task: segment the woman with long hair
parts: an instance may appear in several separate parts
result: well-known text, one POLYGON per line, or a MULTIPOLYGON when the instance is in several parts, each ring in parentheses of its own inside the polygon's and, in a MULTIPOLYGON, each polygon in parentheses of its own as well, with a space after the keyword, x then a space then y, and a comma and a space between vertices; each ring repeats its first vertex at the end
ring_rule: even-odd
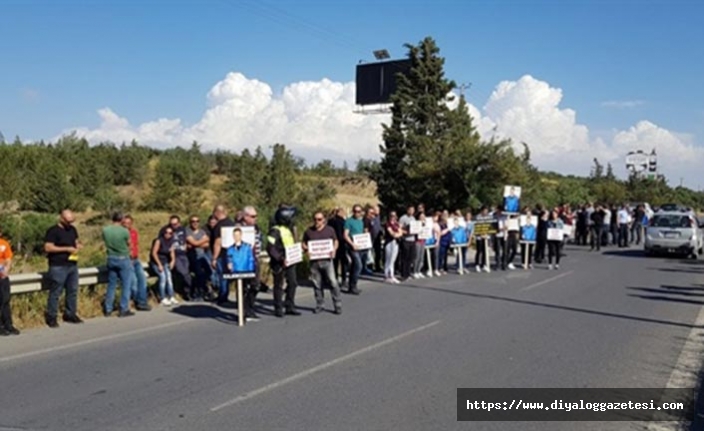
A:
POLYGON ((550 214, 549 218, 547 222, 548 264, 549 264, 548 269, 559 269, 560 257, 560 251, 562 243, 562 232, 564 225, 563 221, 561 220, 557 211, 553 210, 550 214), (558 239, 551 238, 549 234, 551 229, 556 229, 560 231, 558 239), (555 260, 555 265, 553 268, 553 257, 555 260))

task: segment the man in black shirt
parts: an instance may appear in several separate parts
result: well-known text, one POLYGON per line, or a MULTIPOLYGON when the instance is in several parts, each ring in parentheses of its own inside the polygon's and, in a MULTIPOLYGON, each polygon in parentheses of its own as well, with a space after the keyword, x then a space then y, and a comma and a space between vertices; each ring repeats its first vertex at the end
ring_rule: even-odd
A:
POLYGON ((345 287, 347 280, 349 264, 347 256, 347 245, 344 239, 344 226, 346 218, 345 210, 340 207, 335 210, 335 212, 328 222, 328 226, 332 228, 335 231, 337 239, 339 245, 337 249, 333 264, 337 280, 341 288, 345 287))
POLYGON ((211 264, 213 269, 217 271, 218 276, 219 290, 217 301, 219 305, 225 304, 228 300, 229 294, 229 281, 224 279, 223 275, 226 271, 225 259, 226 253, 223 249, 228 247, 223 247, 223 239, 230 240, 223 237, 223 228, 234 227, 235 225, 234 221, 227 216, 227 211, 223 205, 217 205, 212 213, 218 221, 213 229, 213 234, 211 237, 213 241, 212 260, 211 264))
POLYGON ((323 311, 324 300, 323 287, 323 283, 326 278, 330 286, 333 302, 335 314, 342 314, 340 289, 334 274, 333 261, 338 245, 337 237, 335 232, 331 227, 327 226, 323 212, 315 212, 313 219, 314 225, 309 228, 304 234, 302 242, 303 249, 308 253, 310 260, 311 279, 313 283, 316 301, 316 307, 314 311, 317 314, 323 311), (326 240, 333 243, 329 255, 324 256, 311 249, 311 241, 322 241, 323 246, 326 240))
POLYGON ((593 223, 591 227, 592 231, 592 235, 590 243, 592 251, 596 248, 596 250, 600 252, 601 247, 602 229, 604 224, 605 212, 602 206, 598 205, 595 210, 591 215, 591 219, 593 223))
POLYGON ((59 326, 57 320, 59 298, 64 287, 66 291, 63 320, 72 323, 84 323, 77 313, 78 278, 77 253, 82 247, 78 239, 78 233, 73 225, 75 218, 71 210, 63 210, 60 215, 58 224, 52 227, 45 233, 44 250, 47 254, 49 267, 47 277, 49 284, 49 294, 46 315, 46 324, 54 329, 59 326))

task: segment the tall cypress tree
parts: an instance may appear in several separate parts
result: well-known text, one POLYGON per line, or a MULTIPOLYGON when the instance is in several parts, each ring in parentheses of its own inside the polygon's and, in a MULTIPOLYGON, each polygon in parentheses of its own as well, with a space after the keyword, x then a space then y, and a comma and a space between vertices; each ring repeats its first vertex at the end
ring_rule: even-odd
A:
POLYGON ((398 74, 396 92, 391 96, 392 108, 392 121, 390 125, 384 124, 382 152, 383 156, 379 169, 374 176, 378 186, 379 197, 384 206, 390 209, 400 209, 407 204, 414 204, 432 197, 427 191, 431 184, 422 182, 432 178, 419 178, 419 165, 431 157, 436 146, 447 133, 449 109, 447 105, 448 95, 457 85, 444 77, 444 58, 439 56, 439 49, 434 40, 428 36, 417 45, 406 44, 411 64, 409 75, 398 74))

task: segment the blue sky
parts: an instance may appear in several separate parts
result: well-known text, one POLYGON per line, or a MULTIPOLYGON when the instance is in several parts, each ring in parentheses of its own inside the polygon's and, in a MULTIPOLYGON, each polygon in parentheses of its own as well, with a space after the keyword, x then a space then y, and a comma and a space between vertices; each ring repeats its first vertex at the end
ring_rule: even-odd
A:
POLYGON ((4 0, 0 5, 0 101, 0 129, 9 141, 16 135, 29 139, 50 139, 69 127, 98 128, 97 110, 106 106, 135 125, 161 118, 178 118, 186 125, 198 123, 207 107, 206 93, 229 72, 238 72, 268 84, 276 95, 293 82, 329 79, 334 82, 353 82, 355 65, 359 60, 373 60, 371 50, 386 47, 394 57, 404 56, 403 43, 416 43, 428 34, 436 39, 446 60, 446 74, 458 82, 473 83, 468 95, 471 103, 481 109, 500 80, 515 81, 527 74, 563 91, 559 108, 575 110, 577 122, 588 126, 592 138, 612 135, 645 119, 671 132, 692 135, 691 145, 704 144, 704 46, 704 2, 692 0, 532 1, 360 1, 316 2, 310 1, 196 0, 104 0, 4 0), (631 107, 602 106, 606 101, 633 102, 631 107))

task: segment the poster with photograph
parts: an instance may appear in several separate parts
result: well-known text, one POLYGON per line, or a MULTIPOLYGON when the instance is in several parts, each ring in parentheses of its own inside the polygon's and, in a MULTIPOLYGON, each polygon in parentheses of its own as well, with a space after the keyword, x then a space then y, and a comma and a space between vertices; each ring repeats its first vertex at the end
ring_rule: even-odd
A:
POLYGON ((503 201, 504 205, 503 212, 510 214, 515 214, 520 212, 520 205, 521 187, 517 186, 509 185, 504 186, 503 201))
MULTIPOLYGON (((254 226, 239 226, 242 233, 242 241, 254 247, 256 240, 256 231, 254 226)), ((233 234, 235 227, 221 227, 221 245, 223 248, 227 248, 231 247, 234 243, 233 234)))
POLYGON ((519 219, 520 229, 520 238, 521 242, 532 243, 536 242, 537 238, 537 232, 538 216, 531 216, 521 215, 519 219))

